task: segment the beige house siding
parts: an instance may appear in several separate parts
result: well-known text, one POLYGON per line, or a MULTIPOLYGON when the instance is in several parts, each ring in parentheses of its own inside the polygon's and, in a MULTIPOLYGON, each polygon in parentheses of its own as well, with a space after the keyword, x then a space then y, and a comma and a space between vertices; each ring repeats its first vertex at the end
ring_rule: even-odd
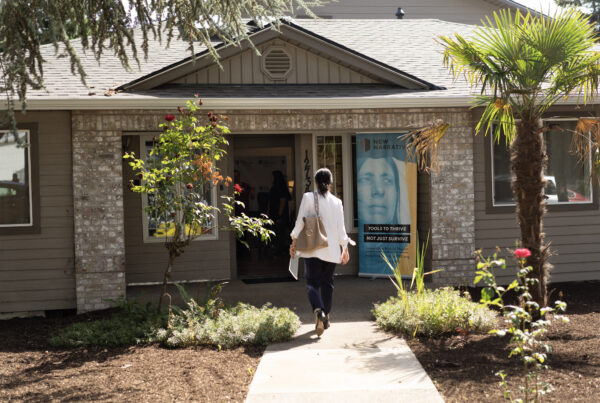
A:
POLYGON ((177 84, 348 84, 377 83, 378 81, 352 69, 301 47, 280 39, 276 39, 257 46, 263 56, 272 46, 283 48, 290 58, 291 69, 288 75, 283 79, 274 81, 262 69, 263 57, 256 54, 252 48, 221 61, 222 69, 217 64, 212 64, 208 67, 172 81, 177 84))
MULTIPOLYGON (((551 250, 556 254, 549 259, 554 266, 551 275, 551 281, 556 282, 567 281, 596 280, 600 279, 600 212, 597 208, 592 210, 550 211, 544 216, 544 231, 546 235, 546 242, 551 242, 551 250)), ((493 253, 496 246, 502 248, 502 253, 507 256, 506 248, 514 248, 519 236, 519 232, 515 213, 496 213, 487 209, 486 182, 492 180, 486 176, 486 166, 485 153, 490 153, 489 139, 479 134, 474 141, 475 211, 476 224, 475 229, 475 247, 483 249, 486 255, 493 253)), ((514 275, 514 270, 498 271, 501 278, 506 282, 514 275)), ((506 263, 514 264, 509 258, 506 263)))
MULTIPOLYGON (((382 0, 340 0, 336 2, 331 2, 322 7, 318 7, 313 10, 317 15, 323 18, 356 19, 395 19, 398 7, 402 7, 405 13, 404 19, 437 19, 468 24, 480 24, 481 19, 497 10, 507 7, 496 6, 490 2, 479 0, 406 0, 402 1, 382 0)), ((304 14, 301 10, 298 14, 304 14)))
POLYGON ((71 157, 71 113, 62 111, 35 112, 29 110, 26 116, 16 113, 19 123, 37 123, 40 209, 40 234, 0 235, 0 312, 39 311, 57 309, 72 309, 76 306, 75 295, 74 252, 73 241, 73 201, 71 157))

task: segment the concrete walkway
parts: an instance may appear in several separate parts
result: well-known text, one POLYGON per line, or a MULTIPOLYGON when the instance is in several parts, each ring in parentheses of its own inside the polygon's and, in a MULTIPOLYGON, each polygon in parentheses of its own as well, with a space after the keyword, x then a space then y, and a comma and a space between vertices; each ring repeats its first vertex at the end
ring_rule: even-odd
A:
MULTIPOLYGON (((247 284, 235 279, 226 285, 220 295, 226 301, 230 303, 241 301, 259 306, 269 302, 278 307, 290 307, 304 323, 292 341, 269 346, 261 360, 252 382, 247 399, 247 403, 268 402, 402 402, 444 402, 435 387, 404 341, 400 338, 378 331, 373 323, 371 311, 374 303, 384 301, 396 292, 389 279, 370 279, 351 276, 336 277, 331 326, 319 340, 314 331, 314 318, 305 290, 304 281, 275 283, 247 284)), ((153 287, 128 287, 128 297, 136 296, 141 300, 155 301, 160 289, 157 285, 153 287)), ((198 290, 198 285, 185 285, 190 295, 204 295, 204 289, 198 290)), ((170 291, 176 303, 179 294, 173 287, 170 291)))
POLYGON ((269 346, 262 358, 252 381, 246 403, 279 402, 409 402, 444 402, 430 379, 403 340, 378 331, 372 322, 344 322, 332 324, 319 340, 315 333, 313 324, 302 326, 293 341, 269 346))

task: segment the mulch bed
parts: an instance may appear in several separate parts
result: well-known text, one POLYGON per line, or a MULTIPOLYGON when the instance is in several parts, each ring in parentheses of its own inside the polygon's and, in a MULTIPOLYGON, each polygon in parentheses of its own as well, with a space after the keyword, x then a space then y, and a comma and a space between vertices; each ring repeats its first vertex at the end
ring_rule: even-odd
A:
MULTIPOLYGON (((553 325, 547 337, 553 351, 548 362, 550 369, 542 373, 541 380, 553 385, 555 390, 543 397, 543 401, 554 402, 600 402, 600 282, 555 284, 549 288, 555 290, 552 296, 555 298, 562 293, 561 299, 568 303, 567 314, 571 323, 553 325)), ((508 379, 511 390, 517 393, 522 383, 520 359, 514 357, 509 359, 508 339, 490 335, 457 335, 447 339, 433 340, 406 340, 411 348, 447 402, 498 402, 503 400, 503 390, 499 384, 499 378, 493 375, 502 368, 509 375, 508 379)), ((523 397, 518 393, 512 398, 523 397)))
POLYGON ((243 402, 264 348, 260 347, 250 347, 224 351, 207 348, 191 348, 170 350, 155 346, 104 349, 100 348, 54 349, 47 344, 48 336, 59 328, 75 321, 84 320, 109 314, 104 312, 76 317, 16 319, 0 322, 0 401, 149 401, 156 402, 189 401, 228 401, 243 402))
MULTIPOLYGON (((71 322, 107 315, 109 311, 87 315, 50 318, 15 319, 0 322, 0 401, 243 401, 264 348, 252 347, 223 351, 208 348, 166 349, 156 346, 105 349, 101 348, 53 349, 47 343, 48 335, 71 322)), ((549 343, 553 349, 549 362, 551 368, 542 374, 542 380, 552 384, 556 390, 544 397, 544 401, 600 402, 600 286, 600 281, 553 285, 555 297, 562 293, 562 299, 567 302, 570 323, 554 325, 549 335, 549 343)), ((517 358, 508 359, 509 348, 506 340, 490 335, 457 335, 446 339, 430 340, 407 340, 413 351, 442 394, 446 402, 497 402, 503 400, 502 390, 494 373, 501 369, 507 371, 512 391, 518 391, 520 379, 520 364, 517 358)))

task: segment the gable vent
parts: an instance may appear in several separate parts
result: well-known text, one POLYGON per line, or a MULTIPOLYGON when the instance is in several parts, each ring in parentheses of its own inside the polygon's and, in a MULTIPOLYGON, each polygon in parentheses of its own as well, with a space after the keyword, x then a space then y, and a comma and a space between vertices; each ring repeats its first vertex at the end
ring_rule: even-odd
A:
POLYGON ((263 59, 262 68, 264 73, 272 80, 285 80, 291 71, 292 69, 292 63, 291 58, 287 51, 282 47, 270 47, 263 55, 263 59))

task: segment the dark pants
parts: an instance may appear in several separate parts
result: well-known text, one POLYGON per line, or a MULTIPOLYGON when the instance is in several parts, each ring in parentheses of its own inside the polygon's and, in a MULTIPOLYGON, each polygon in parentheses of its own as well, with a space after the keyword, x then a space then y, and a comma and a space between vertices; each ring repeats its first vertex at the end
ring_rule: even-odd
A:
POLYGON ((309 300, 314 311, 318 308, 322 309, 325 314, 329 314, 331 310, 334 285, 333 275, 336 264, 324 261, 317 258, 305 258, 304 261, 305 268, 306 288, 309 300))

